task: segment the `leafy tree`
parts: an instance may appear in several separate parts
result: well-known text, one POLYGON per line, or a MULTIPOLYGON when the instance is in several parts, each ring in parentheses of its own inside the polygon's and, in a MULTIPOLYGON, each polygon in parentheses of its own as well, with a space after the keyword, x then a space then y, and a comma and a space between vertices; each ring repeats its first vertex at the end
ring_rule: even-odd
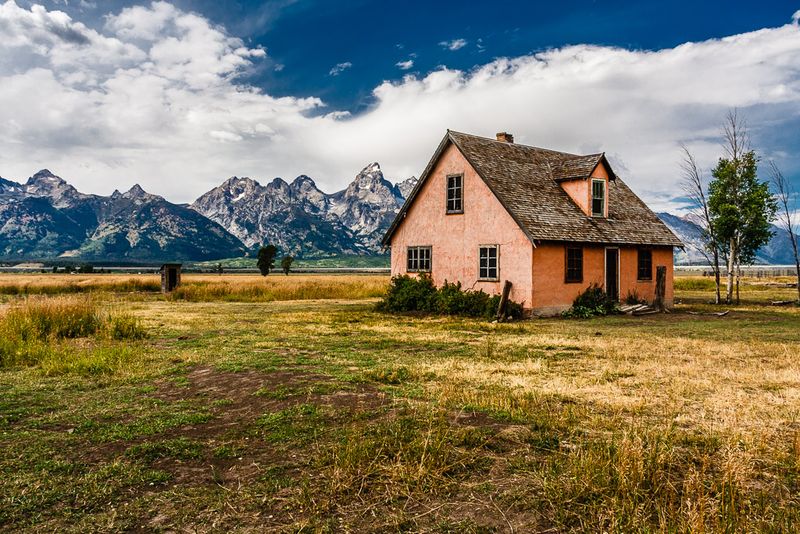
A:
POLYGON ((734 112, 730 114, 725 128, 727 157, 720 158, 712 173, 713 179, 709 186, 708 206, 713 230, 723 255, 727 260, 728 277, 726 299, 729 304, 733 301, 734 279, 738 288, 738 271, 741 263, 752 263, 758 250, 771 239, 770 221, 774 218, 777 207, 775 200, 770 193, 768 183, 760 181, 757 176, 757 155, 747 148, 746 130, 734 112))
POLYGON ((281 263, 281 267, 284 273, 287 277, 289 273, 294 259, 291 255, 287 255, 282 258, 281 263))
POLYGON ((257 265, 262 276, 267 276, 274 267, 274 262, 277 252, 277 248, 273 245, 266 245, 259 248, 257 265))
POLYGON ((216 274, 222 275, 224 271, 223 267, 221 263, 218 263, 215 269, 215 271, 218 273, 216 274))

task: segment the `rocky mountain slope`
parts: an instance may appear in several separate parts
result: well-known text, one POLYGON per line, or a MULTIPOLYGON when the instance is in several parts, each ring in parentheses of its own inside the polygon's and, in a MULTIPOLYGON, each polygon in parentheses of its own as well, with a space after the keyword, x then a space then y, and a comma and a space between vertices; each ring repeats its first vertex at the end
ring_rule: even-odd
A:
MULTIPOLYGON (((707 260, 703 252, 704 248, 703 241, 703 231, 699 221, 691 214, 680 216, 662 212, 657 214, 661 219, 683 242, 686 246, 684 250, 676 250, 675 257, 675 263, 680 265, 695 264, 707 264, 707 260)), ((769 243, 758 252, 756 263, 766 264, 790 265, 794 263, 793 254, 790 242, 790 236, 785 230, 773 225, 773 236, 769 243)))
POLYGON ((158 196, 146 193, 137 185, 124 193, 116 192, 108 197, 80 193, 64 180, 47 170, 43 170, 30 177, 24 185, 4 180, 0 184, 0 257, 18 259, 73 257, 90 260, 166 260, 211 259, 241 255, 246 251, 241 242, 218 224, 185 207, 173 204, 158 196))
POLYGON ((289 184, 278 177, 265 186, 249 178, 232 177, 219 186, 198 198, 190 207, 224 227, 249 247, 271 243, 290 253, 309 257, 336 254, 366 254, 378 252, 380 239, 404 201, 403 191, 408 192, 416 182, 415 177, 395 185, 385 179, 378 163, 371 163, 358 173, 346 189, 332 194, 323 193, 309 176, 301 175, 289 184))
MULTIPOLYGON (((173 204, 136 186, 123 193, 116 191, 108 197, 81 193, 63 179, 46 170, 39 171, 22 184, 0 178, 0 259, 24 260, 63 257, 111 261, 211 260, 243 256, 265 243, 275 244, 283 252, 309 258, 337 255, 369 255, 380 251, 379 241, 416 183, 415 177, 394 185, 385 178, 378 163, 371 163, 359 172, 345 189, 332 194, 321 191, 310 176, 300 175, 289 184, 279 177, 264 185, 250 178, 232 177, 187 206, 173 204)), ((679 216, 659 212, 660 217, 687 246, 676 252, 676 264, 704 264, 701 225, 690 215, 679 216)), ((775 237, 758 254, 758 263, 792 264, 788 233, 775 227, 775 237)))

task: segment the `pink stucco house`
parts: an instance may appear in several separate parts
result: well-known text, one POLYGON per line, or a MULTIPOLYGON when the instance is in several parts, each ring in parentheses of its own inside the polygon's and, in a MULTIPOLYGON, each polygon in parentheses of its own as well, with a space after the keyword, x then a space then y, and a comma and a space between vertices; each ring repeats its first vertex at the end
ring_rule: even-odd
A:
POLYGON ((617 300, 634 293, 644 300, 654 299, 656 266, 667 267, 665 302, 671 307, 673 295, 673 248, 684 245, 614 172, 604 154, 577 155, 517 144, 509 133, 499 133, 494 140, 448 130, 382 242, 391 249, 391 275, 428 272, 436 284, 460 281, 463 287, 498 294, 506 280, 512 282, 511 298, 535 314, 554 314, 569 308, 577 295, 595 282, 617 300))

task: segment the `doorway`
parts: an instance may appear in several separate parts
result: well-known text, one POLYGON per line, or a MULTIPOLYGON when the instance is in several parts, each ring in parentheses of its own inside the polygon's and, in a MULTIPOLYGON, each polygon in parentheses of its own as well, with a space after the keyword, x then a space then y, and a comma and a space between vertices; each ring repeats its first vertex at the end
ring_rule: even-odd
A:
POLYGON ((605 248, 605 284, 606 292, 610 299, 615 302, 619 301, 619 249, 615 248, 605 248))

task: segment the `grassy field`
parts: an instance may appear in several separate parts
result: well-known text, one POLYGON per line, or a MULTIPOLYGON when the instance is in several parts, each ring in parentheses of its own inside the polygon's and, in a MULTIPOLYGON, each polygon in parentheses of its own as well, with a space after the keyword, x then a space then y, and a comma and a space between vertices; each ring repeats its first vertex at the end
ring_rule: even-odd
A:
POLYGON ((449 532, 794 532, 800 520, 800 307, 768 305, 770 301, 792 299, 795 292, 776 281, 746 281, 740 306, 713 307, 707 279, 681 278, 675 282, 678 304, 672 314, 583 320, 539 319, 501 325, 461 318, 383 315, 373 307, 388 278, 375 276, 186 276, 185 294, 168 298, 145 290, 155 277, 0 276, 4 310, 0 312, 0 334, 16 342, 0 349, 0 408, 0 530, 110 531, 449 532), (709 314, 730 309, 723 318, 709 314))
MULTIPOLYGON (((186 300, 195 301, 222 300, 252 302, 266 302, 280 300, 335 299, 362 299, 382 296, 388 279, 384 276, 352 275, 292 275, 274 274, 264 277, 257 274, 197 274, 183 273, 182 285, 170 296, 170 300, 186 300)), ((92 274, 78 275, 56 274, 0 274, 0 297, 27 295, 90 294, 125 294, 121 298, 132 300, 149 299, 160 292, 160 274, 92 274)))
MULTIPOLYGON (((388 268, 390 264, 390 259, 388 255, 365 256, 361 255, 339 255, 325 258, 296 258, 292 264, 292 268, 388 268)), ((213 269, 220 265, 227 269, 257 269, 257 258, 253 257, 233 258, 215 261, 196 262, 193 267, 204 269, 213 269)))

